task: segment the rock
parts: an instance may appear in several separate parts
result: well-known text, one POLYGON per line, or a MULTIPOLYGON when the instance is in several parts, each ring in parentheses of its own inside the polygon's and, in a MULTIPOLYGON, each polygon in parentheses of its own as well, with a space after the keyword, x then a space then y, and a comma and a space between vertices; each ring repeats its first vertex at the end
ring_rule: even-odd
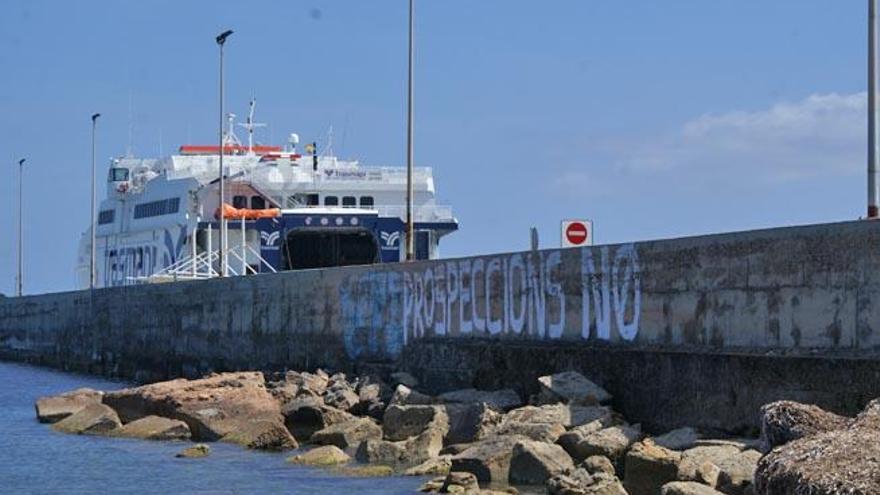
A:
POLYGON ((673 450, 681 451, 693 447, 700 436, 696 430, 690 427, 684 427, 667 432, 667 433, 653 438, 653 442, 658 446, 673 450))
POLYGON ((761 409, 761 430, 762 450, 768 451, 775 447, 797 439, 823 432, 846 428, 851 420, 824 410, 816 406, 790 401, 778 401, 764 405, 761 409))
POLYGON ((446 474, 432 479, 423 483, 419 490, 420 492, 427 493, 439 493, 443 487, 446 479, 446 474))
POLYGON ((574 458, 579 461, 594 455, 601 455, 607 457, 613 462, 617 462, 625 453, 631 445, 642 438, 642 433, 637 424, 632 426, 615 426, 603 429, 587 435, 567 452, 574 458))
POLYGON ((875 430, 880 430, 880 398, 871 400, 859 415, 851 423, 850 428, 867 428, 875 430))
POLYGON ((608 427, 614 426, 610 415, 605 419, 594 420, 590 422, 573 428, 561 434, 556 442, 564 448, 573 456, 576 451, 577 444, 585 439, 589 435, 599 431, 608 427))
POLYGON ((384 465, 349 465, 339 468, 336 472, 343 475, 358 477, 387 477, 393 475, 394 471, 392 467, 384 465))
POLYGON ((730 458, 717 464, 720 471, 718 475, 716 489, 728 495, 749 495, 753 489, 753 481, 758 461, 763 456, 760 452, 753 450, 745 450, 730 458))
POLYGON ((369 439, 374 440, 382 439, 382 428, 370 418, 358 418, 331 425, 311 435, 310 442, 321 445, 333 445, 341 449, 355 448, 362 442, 369 439))
POLYGON ((263 374, 259 372, 217 373, 198 380, 179 379, 105 393, 102 401, 117 411, 121 419, 126 423, 151 415, 161 416, 186 422, 194 439, 210 441, 217 440, 232 432, 244 429, 250 423, 256 421, 267 421, 283 425, 280 405, 273 395, 267 390, 263 374))
POLYGON ((624 487, 630 495, 659 495, 662 486, 671 481, 675 481, 678 473, 678 466, 681 456, 678 452, 655 445, 651 440, 635 443, 626 455, 624 487))
POLYGON ((510 463, 514 446, 527 438, 519 436, 502 436, 500 437, 493 437, 477 442, 458 454, 452 457, 452 471, 463 471, 473 473, 479 481, 488 483, 495 482, 507 482, 509 478, 510 463))
POLYGON ((308 391, 313 395, 320 396, 324 394, 328 385, 329 377, 320 369, 319 373, 315 373, 288 371, 285 377, 286 382, 296 386, 301 390, 308 391))
POLYGON ((350 410, 353 414, 360 415, 367 415, 381 421, 384 414, 385 405, 382 399, 383 395, 383 385, 379 383, 365 383, 359 385, 357 391, 358 397, 358 401, 350 410))
POLYGON ((198 444, 191 447, 186 448, 175 455, 175 457, 180 458, 199 458, 208 456, 210 454, 211 450, 209 446, 204 444, 198 444))
POLYGON ((120 429, 113 430, 112 435, 121 437, 145 439, 148 440, 182 440, 189 439, 191 435, 189 428, 185 422, 157 416, 148 416, 123 425, 120 429))
POLYGON ((473 389, 462 389, 441 394, 438 398, 441 402, 449 404, 461 403, 466 404, 485 404, 496 411, 503 412, 522 406, 523 402, 517 393, 511 389, 506 389, 491 391, 484 391, 473 389))
POLYGON ((285 405, 282 411, 284 418, 284 423, 293 436, 301 441, 308 440, 316 432, 332 425, 354 420, 356 417, 347 412, 325 405, 322 399, 308 396, 303 396, 285 405))
POLYGON ((551 495, 628 495, 620 482, 615 476, 602 473, 591 475, 582 469, 578 469, 570 474, 560 474, 549 479, 546 484, 547 488, 547 493, 551 495))
POLYGON ((420 434, 402 441, 374 440, 365 440, 358 446, 356 457, 360 462, 410 466, 422 463, 431 458, 438 456, 443 444, 443 438, 446 431, 442 424, 433 423, 420 434))
POLYGON ((359 403, 359 397, 349 385, 345 382, 331 386, 327 389, 323 396, 325 405, 344 411, 349 411, 359 403))
POLYGON ((512 410, 505 415, 503 421, 513 421, 525 423, 556 423, 568 428, 577 427, 597 420, 612 421, 611 409, 604 407, 590 407, 561 404, 539 406, 526 406, 512 410))
POLYGON ((457 472, 453 471, 448 474, 445 479, 443 484, 440 489, 440 493, 472 493, 479 490, 479 486, 477 478, 472 473, 466 472, 457 472))
POLYGON ((405 470, 403 474, 407 476, 427 476, 431 475, 436 476, 444 476, 449 473, 451 466, 451 455, 441 455, 438 457, 427 460, 423 463, 405 470))
POLYGON ((806 494, 812 495, 855 494, 863 495, 880 493, 880 430, 869 427, 857 427, 842 430, 820 433, 791 441, 775 448, 760 460, 755 475, 755 492, 759 495, 783 495, 806 494))
POLYGON ((394 385, 401 384, 406 386, 410 388, 414 388, 418 386, 419 382, 414 376, 407 372, 401 371, 390 374, 391 380, 394 385))
POLYGON ((242 425, 239 429, 234 430, 221 438, 222 441, 236 444, 250 449, 282 451, 298 448, 298 443, 283 424, 277 421, 257 420, 242 425))
POLYGON ((599 455, 595 455, 586 458, 580 466, 582 468, 586 470, 591 475, 599 473, 602 473, 610 475, 615 475, 615 467, 607 457, 599 455))
POLYGON ((551 444, 556 442, 559 437, 565 432, 565 428, 561 424, 555 423, 526 423, 514 421, 505 421, 489 430, 491 435, 521 435, 537 441, 551 444))
POLYGON ((662 486, 660 493, 662 495, 722 495, 722 493, 708 486, 695 482, 691 482, 673 481, 662 486))
POLYGON ((431 426, 435 425, 443 430, 445 435, 449 427, 448 418, 443 408, 438 406, 409 406, 391 405, 386 409, 382 428, 385 440, 398 441, 419 435, 431 426))
POLYGON ((312 466, 330 466, 347 463, 351 459, 347 454, 337 447, 332 445, 328 445, 311 449, 304 453, 290 457, 286 460, 291 463, 312 466))
POLYGON ((515 484, 525 484, 530 485, 543 484, 552 476, 574 469, 574 462, 561 446, 530 440, 524 440, 514 445, 510 462, 509 475, 509 482, 515 484))
POLYGON ((543 376, 538 379, 541 389, 540 396, 542 400, 549 402, 561 402, 579 405, 596 405, 608 402, 613 398, 608 392, 579 373, 572 371, 568 371, 551 375, 543 376))
POLYGON ((405 385, 399 384, 392 395, 389 402, 390 405, 430 405, 436 402, 434 398, 411 389, 405 385))
POLYGON ((59 395, 39 398, 35 404, 36 416, 40 423, 55 423, 81 410, 90 405, 101 403, 103 393, 89 388, 81 388, 76 390, 59 395))
POLYGON ((699 439, 694 442, 694 447, 705 446, 733 446, 740 450, 745 450, 749 449, 756 450, 761 450, 761 439, 743 438, 732 438, 730 439, 699 439))
POLYGON ((502 415, 483 403, 469 404, 452 403, 442 406, 448 418, 449 424, 449 430, 444 442, 448 444, 469 443, 480 440, 490 435, 492 428, 502 421, 502 415))
POLYGON ((752 482, 756 464, 761 455, 759 452, 750 449, 742 450, 735 445, 710 446, 694 447, 683 452, 679 468, 678 479, 684 481, 696 481, 704 483, 730 495, 742 495, 747 493, 752 482), (712 478, 717 480, 714 484, 712 478))
POLYGON ((462 452, 472 445, 469 443, 459 443, 457 444, 451 444, 444 447, 440 450, 440 455, 448 455, 453 456, 458 454, 462 452))
POLYGON ((53 428, 58 431, 66 433, 81 434, 90 434, 94 435, 107 434, 122 426, 116 411, 104 404, 94 403, 53 424, 53 428))
POLYGON ((711 487, 716 487, 718 484, 718 480, 721 471, 719 467, 710 461, 706 461, 697 467, 695 473, 694 481, 704 484, 711 487))

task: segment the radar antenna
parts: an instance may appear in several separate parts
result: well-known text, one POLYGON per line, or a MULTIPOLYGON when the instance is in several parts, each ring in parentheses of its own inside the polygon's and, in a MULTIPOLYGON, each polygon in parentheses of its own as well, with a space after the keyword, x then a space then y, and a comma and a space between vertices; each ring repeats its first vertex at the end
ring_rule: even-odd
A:
POLYGON ((248 154, 253 154, 254 138, 254 129, 260 127, 266 127, 266 123, 258 123, 254 122, 255 105, 256 101, 254 96, 249 103, 249 112, 246 123, 237 124, 246 129, 248 133, 248 154))
POLYGON ((234 132, 234 122, 236 114, 232 113, 228 113, 227 116, 228 125, 228 129, 224 136, 223 143, 224 147, 231 146, 241 146, 241 142, 234 132))

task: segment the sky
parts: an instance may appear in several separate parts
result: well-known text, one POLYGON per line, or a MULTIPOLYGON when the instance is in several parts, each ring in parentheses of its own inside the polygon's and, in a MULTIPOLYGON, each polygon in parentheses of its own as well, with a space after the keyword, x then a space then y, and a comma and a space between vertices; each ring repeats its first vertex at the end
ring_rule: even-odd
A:
MULTIPOLYGON (((835 0, 552 0, 416 0, 415 162, 434 169, 439 204, 451 205, 461 228, 440 243, 445 257, 528 249, 530 226, 538 227, 541 247, 559 247, 562 218, 592 218, 597 243, 604 244, 860 218, 866 209, 866 1, 835 0)), ((77 243, 89 220, 90 114, 100 112, 97 159, 101 195, 109 159, 131 149, 137 156, 167 155, 183 143, 213 143, 217 132, 217 34, 226 28, 236 31, 226 44, 227 109, 244 115, 250 98, 257 97, 257 120, 270 124, 256 138, 279 143, 291 132, 322 142, 332 124, 336 154, 369 165, 405 165, 406 142, 407 0, 220 1, 6 0, 0 23, 0 172, 0 284, 0 293, 13 294, 16 265, 17 158, 27 157, 24 173, 24 293, 39 293, 73 289, 77 243)))

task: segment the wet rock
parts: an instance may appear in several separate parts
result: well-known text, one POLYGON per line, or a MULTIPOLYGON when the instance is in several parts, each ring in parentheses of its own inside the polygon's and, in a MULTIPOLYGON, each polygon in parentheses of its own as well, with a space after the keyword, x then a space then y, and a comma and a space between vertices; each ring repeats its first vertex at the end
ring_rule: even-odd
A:
POLYGON ((540 399, 545 403, 561 402, 580 405, 596 405, 608 402, 613 398, 608 392, 579 373, 572 371, 539 377, 538 381, 541 388, 540 399))
POLYGON ((204 444, 198 444, 193 446, 186 448, 176 454, 175 457, 180 458, 199 458, 208 456, 210 454, 211 450, 209 446, 204 444))
POLYGON ((503 436, 499 437, 493 437, 477 442, 458 454, 452 457, 452 471, 461 471, 473 473, 479 481, 488 483, 495 482, 507 482, 509 478, 510 463, 514 447, 518 442, 530 440, 520 436, 503 436))
POLYGON ((722 493, 708 486, 695 482, 688 482, 677 481, 664 484, 660 492, 660 495, 722 495, 722 493))
POLYGON ((414 376, 407 372, 402 371, 398 371, 391 374, 390 378, 394 385, 402 384, 409 388, 414 388, 418 386, 419 382, 414 376))
POLYGON ((355 416, 344 411, 328 406, 319 398, 303 396, 298 398, 292 402, 285 405, 283 411, 284 423, 293 436, 301 441, 308 440, 316 432, 332 425, 354 420, 355 416))
POLYGON ((509 483, 533 485, 543 484, 551 477, 574 469, 574 463, 568 454, 560 446, 532 440, 524 440, 514 445, 510 462, 509 483))
POLYGON ((392 476, 394 472, 393 468, 386 465, 348 465, 342 467, 335 471, 337 473, 348 476, 361 477, 385 477, 392 476))
POLYGON ((103 404, 98 403, 89 405, 75 413, 57 422, 52 425, 55 430, 66 433, 79 434, 88 434, 95 435, 108 434, 122 425, 116 412, 111 408, 103 404))
POLYGON ((440 493, 471 493, 475 491, 479 491, 479 486, 477 478, 472 473, 466 472, 450 472, 446 477, 443 484, 440 489, 440 493))
POLYGON ((191 435, 189 428, 185 422, 157 416, 148 416, 126 424, 112 432, 114 436, 152 440, 182 440, 189 439, 191 435))
POLYGON ((382 428, 370 418, 358 418, 331 425, 311 435, 310 442, 321 445, 333 445, 341 449, 356 448, 359 444, 365 440, 377 440, 382 438, 382 428))
POLYGON ((311 449, 305 453, 289 457, 287 461, 291 463, 312 466, 330 466, 347 463, 351 459, 347 454, 337 447, 332 445, 328 445, 311 449))
POLYGON ((194 439, 213 441, 244 428, 253 421, 267 421, 282 425, 283 421, 279 403, 266 388, 263 374, 258 372, 218 373, 198 380, 179 379, 105 393, 102 401, 117 411, 121 419, 126 423, 151 415, 162 416, 187 422, 194 439))
POLYGON ((103 393, 89 388, 82 388, 59 395, 39 398, 35 404, 36 416, 40 423, 55 423, 81 410, 90 405, 101 403, 102 399, 103 393))
POLYGON ((675 481, 678 473, 678 464, 682 455, 678 452, 655 445, 651 440, 635 443, 626 455, 624 474, 625 472, 624 487, 630 495, 659 495, 662 486, 671 481, 675 481))
POLYGON ((278 421, 258 420, 243 424, 237 429, 229 433, 221 438, 222 441, 236 444, 251 449, 280 451, 298 448, 298 443, 283 424, 278 421))
POLYGON ((841 429, 845 428, 851 420, 824 410, 816 406, 790 401, 779 401, 764 405, 761 409, 761 431, 762 449, 766 451, 790 441, 823 432, 841 429))
POLYGON ((611 475, 615 475, 615 467, 607 457, 598 455, 586 457, 579 467, 585 469, 590 475, 601 473, 611 475))
POLYGON ((407 476, 444 476, 449 473, 451 466, 451 455, 441 455, 438 457, 427 460, 423 463, 405 470, 403 474, 407 476))
POLYGON ((642 438, 642 433, 638 425, 623 425, 606 428, 587 435, 568 452, 573 458, 579 461, 594 455, 603 455, 615 463, 622 458, 631 445, 642 438))
POLYGON ((496 411, 503 412, 522 406, 523 402, 517 393, 511 389, 506 389, 491 391, 483 391, 475 389, 462 389, 441 394, 438 398, 441 402, 449 404, 485 404, 496 411))
POLYGON ((436 406, 407 406, 391 405, 385 411, 382 428, 385 440, 398 441, 419 435, 433 425, 443 430, 444 435, 448 431, 449 425, 448 417, 442 407, 436 406))
POLYGON ((560 436, 566 431, 562 425, 557 423, 526 423, 515 421, 503 421, 502 423, 488 430, 490 435, 521 435, 537 441, 548 443, 555 443, 560 436))
POLYGON ((594 407, 560 404, 553 404, 540 406, 526 406, 512 410, 504 416, 504 421, 527 423, 556 423, 568 428, 577 427, 598 420, 611 420, 611 412, 609 408, 603 407, 594 407))
POLYGON ((548 494, 553 495, 628 495, 619 480, 615 476, 602 473, 591 475, 582 469, 578 469, 569 474, 560 474, 550 478, 546 484, 548 494))
POLYGON ((700 436, 696 430, 690 427, 684 427, 667 432, 667 433, 653 438, 653 442, 658 446, 673 450, 685 450, 694 446, 700 436))
POLYGON ((469 443, 485 438, 490 435, 493 427, 502 421, 502 415, 483 403, 473 404, 459 404, 455 403, 442 406, 448 418, 449 424, 449 430, 444 442, 448 444, 469 443))
POLYGON ((389 402, 390 405, 430 405, 436 402, 434 398, 411 389, 405 385, 399 384, 392 395, 389 402))

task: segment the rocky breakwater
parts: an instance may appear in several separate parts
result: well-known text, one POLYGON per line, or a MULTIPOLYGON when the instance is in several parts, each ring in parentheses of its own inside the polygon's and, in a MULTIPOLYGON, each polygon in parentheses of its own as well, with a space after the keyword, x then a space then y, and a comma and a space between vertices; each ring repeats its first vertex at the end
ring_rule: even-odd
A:
MULTIPOLYGON (((756 440, 708 440, 690 427, 651 437, 610 407, 612 397, 606 390, 574 371, 539 377, 540 392, 525 401, 515 390, 456 390, 434 396, 418 392, 418 382, 406 373, 395 373, 388 377, 350 377, 321 371, 295 372, 266 376, 258 372, 220 373, 196 380, 174 380, 106 393, 83 389, 59 396, 40 399, 36 405, 38 418, 63 432, 163 440, 222 441, 263 450, 299 450, 288 458, 290 464, 322 467, 357 476, 411 475, 431 477, 422 491, 443 493, 516 492, 518 486, 553 494, 708 494, 744 495, 752 493, 752 478, 759 456, 756 440)), ((203 457, 211 451, 203 444, 182 451, 182 457, 203 457)))

